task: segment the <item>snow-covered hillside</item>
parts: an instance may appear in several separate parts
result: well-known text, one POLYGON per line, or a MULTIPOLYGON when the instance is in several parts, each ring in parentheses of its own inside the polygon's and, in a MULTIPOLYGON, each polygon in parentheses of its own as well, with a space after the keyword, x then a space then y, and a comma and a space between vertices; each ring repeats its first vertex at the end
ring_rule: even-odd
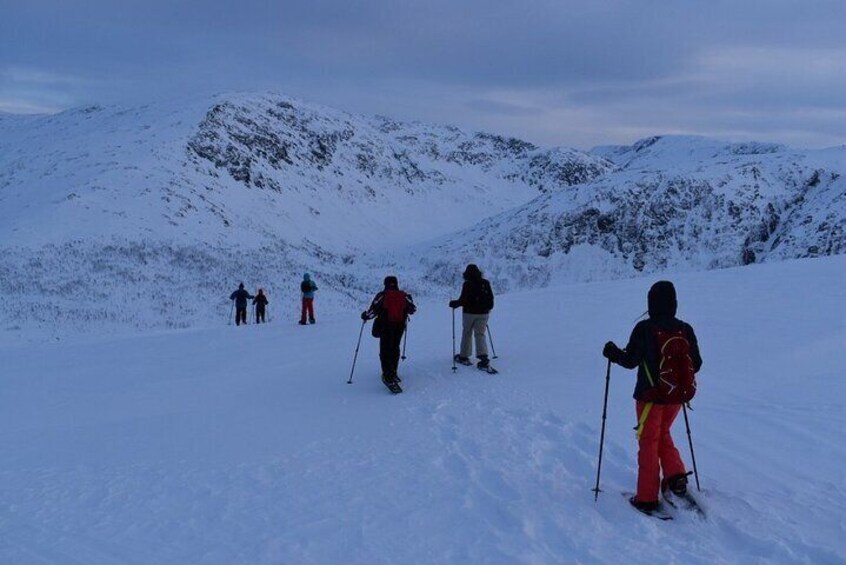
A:
MULTIPOLYGON (((472 368, 450 371, 450 311, 443 302, 422 301, 410 327, 406 362, 400 368, 406 393, 392 398, 378 379, 377 343, 365 333, 353 385, 346 384, 361 322, 354 313, 322 317, 317 325, 303 328, 286 324, 179 331, 81 344, 53 343, 0 349, 0 563, 212 563, 656 563, 843 563, 846 559, 846 490, 844 486, 846 410, 846 292, 843 285, 846 256, 672 275, 679 291, 679 315, 696 327, 704 360, 690 418, 707 520, 680 513, 673 522, 660 522, 633 512, 620 492, 633 489, 635 478, 633 373, 612 369, 601 497, 592 501, 606 363, 599 353, 605 340, 625 341, 654 277, 559 287, 500 296, 491 321, 501 374, 491 377, 472 368)), ((685 461, 691 463, 681 418, 674 433, 685 461)))
POLYGON ((618 164, 619 170, 590 182, 567 187, 540 196, 530 203, 488 218, 465 231, 441 239, 434 244, 415 247, 412 253, 400 252, 396 263, 405 268, 425 264, 424 279, 444 280, 470 261, 483 264, 500 289, 535 287, 563 281, 583 281, 631 276, 668 269, 710 269, 790 258, 827 256, 846 252, 846 147, 803 152, 772 144, 729 144, 697 137, 658 137, 644 140, 630 147, 597 148, 593 151, 618 164))
POLYGON ((121 332, 141 328, 183 328, 222 323, 229 314, 228 295, 240 281, 269 291, 271 316, 295 317, 298 281, 304 271, 313 272, 321 289, 319 309, 334 313, 367 295, 392 270, 418 295, 443 296, 452 291, 466 262, 480 263, 499 292, 565 282, 613 279, 669 268, 698 270, 783 259, 841 254, 846 248, 846 148, 806 152, 769 144, 731 144, 689 137, 649 138, 629 147, 601 147, 589 153, 560 148, 542 148, 524 141, 486 133, 467 133, 453 127, 399 122, 383 117, 353 115, 275 94, 234 94, 131 108, 91 107, 49 116, 0 116, 0 337, 0 341, 64 337, 73 332, 121 332))
POLYGON ((334 251, 384 246, 385 239, 399 244, 439 235, 467 225, 464 208, 470 205, 480 218, 525 202, 540 192, 591 179, 612 169, 613 165, 601 158, 572 150, 546 150, 518 140, 438 126, 392 122, 386 118, 357 116, 271 94, 230 95, 130 109, 92 107, 44 117, 15 117, 0 122, 0 221, 0 236, 6 244, 26 245, 119 237, 135 241, 144 238, 175 243, 266 244, 282 240, 299 247, 308 241, 334 251))
POLYGON ((245 94, 153 105, 131 109, 90 107, 51 116, 3 116, 0 125, 0 289, 7 298, 0 307, 4 331, 43 333, 75 321, 77 329, 134 326, 182 327, 219 319, 228 311, 227 289, 243 279, 252 288, 277 289, 274 310, 297 289, 297 279, 303 271, 316 272, 330 304, 371 286, 370 273, 350 266, 361 253, 420 242, 464 227, 477 220, 526 202, 539 194, 606 174, 614 166, 603 158, 572 150, 538 148, 527 142, 483 133, 466 133, 451 127, 400 123, 381 117, 356 116, 271 94, 245 94))

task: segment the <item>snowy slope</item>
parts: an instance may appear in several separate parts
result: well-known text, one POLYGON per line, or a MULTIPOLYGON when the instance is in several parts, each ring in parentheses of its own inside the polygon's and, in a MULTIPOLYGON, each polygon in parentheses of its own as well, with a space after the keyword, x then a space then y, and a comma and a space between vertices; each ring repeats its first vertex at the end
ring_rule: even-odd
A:
POLYGON ((474 226, 424 246, 414 246, 410 255, 404 250, 397 254, 396 263, 401 271, 424 266, 424 280, 443 281, 471 261, 487 266, 487 273, 501 290, 543 286, 560 282, 626 277, 670 268, 700 270, 801 257, 814 257, 846 253, 846 147, 805 152, 771 144, 729 144, 704 138, 671 136, 646 139, 630 147, 595 148, 595 152, 619 165, 620 169, 590 182, 566 187, 540 196, 529 203, 485 219, 474 226))
POLYGON ((342 303, 372 282, 369 272, 351 265, 363 252, 416 243, 462 228, 479 219, 526 202, 541 193, 607 173, 615 167, 603 158, 572 150, 539 148, 527 142, 484 133, 468 133, 452 127, 396 122, 383 117, 357 116, 273 94, 228 94, 209 99, 183 100, 128 109, 95 106, 51 116, 3 116, 0 126, 0 290, 8 299, 0 305, 0 324, 12 337, 56 335, 56 328, 101 332, 136 327, 181 327, 206 323, 229 314, 227 297, 238 281, 271 290, 272 310, 282 313, 282 301, 293 303, 302 271, 316 272, 327 305, 342 303))
POLYGON ((467 262, 479 263, 500 292, 572 282, 623 278, 666 269, 700 270, 785 259, 842 254, 846 246, 846 148, 806 151, 762 143, 733 144, 696 137, 654 137, 629 146, 596 148, 591 154, 560 148, 542 148, 521 140, 445 126, 398 122, 384 117, 354 115, 275 94, 247 93, 153 104, 137 108, 89 107, 51 116, 1 116, 0 121, 0 293, 0 342, 62 338, 79 331, 95 334, 208 325, 229 317, 229 294, 242 280, 252 292, 262 286, 269 294, 271 316, 295 318, 298 282, 303 272, 314 273, 320 287, 319 310, 333 313, 364 297, 389 271, 397 274, 420 295, 444 297, 452 289, 467 262))
MULTIPOLYGON (((845 403, 846 258, 839 256, 672 276, 678 287, 681 317, 695 325, 705 359, 691 421, 708 520, 681 515, 672 523, 657 522, 632 512, 619 492, 634 488, 633 373, 613 369, 600 500, 592 502, 605 368, 600 352, 605 340, 625 341, 655 277, 567 286, 501 296, 491 321, 501 375, 491 377, 468 367, 453 375, 450 369, 450 310, 441 302, 424 301, 410 328, 403 395, 392 398, 378 380, 377 343, 365 334, 353 385, 346 384, 360 324, 354 308, 304 328, 281 324, 174 331, 132 338, 0 348, 0 563, 460 563, 655 562, 658 546, 661 561, 685 563, 841 563, 846 560, 845 403)), ((682 421, 675 428, 675 438, 689 464, 682 421)))
POLYGON ((55 244, 77 239, 113 238, 165 240, 173 243, 268 244, 281 239, 295 246, 310 240, 334 251, 383 245, 386 238, 398 242, 436 236, 467 225, 462 207, 470 204, 483 216, 523 203, 544 190, 591 179, 614 168, 602 158, 571 150, 545 150, 519 140, 439 126, 401 123, 378 117, 357 116, 273 94, 230 94, 208 99, 178 101, 128 109, 96 106, 43 117, 24 117, 0 121, 0 234, 6 245, 55 244))

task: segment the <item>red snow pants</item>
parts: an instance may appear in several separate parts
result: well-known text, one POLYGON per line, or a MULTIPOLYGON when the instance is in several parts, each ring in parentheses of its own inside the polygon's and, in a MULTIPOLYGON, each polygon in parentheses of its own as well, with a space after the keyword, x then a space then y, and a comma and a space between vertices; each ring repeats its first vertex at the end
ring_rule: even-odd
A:
POLYGON ((305 324, 307 320, 310 321, 314 321, 313 298, 303 298, 302 300, 301 323, 305 324))
POLYGON ((684 464, 670 434, 670 429, 683 405, 679 404, 665 405, 636 401, 636 409, 638 420, 637 436, 639 444, 638 457, 638 478, 636 499, 640 502, 649 502, 658 501, 661 481, 661 470, 665 478, 686 473, 684 464))

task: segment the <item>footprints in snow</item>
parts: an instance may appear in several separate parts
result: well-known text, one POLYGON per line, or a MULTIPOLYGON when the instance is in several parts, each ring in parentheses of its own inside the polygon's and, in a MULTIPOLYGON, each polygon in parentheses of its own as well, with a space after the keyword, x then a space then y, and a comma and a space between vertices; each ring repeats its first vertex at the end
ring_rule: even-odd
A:
POLYGON ((464 492, 462 504, 476 516, 485 516, 493 529, 503 535, 531 535, 531 531, 542 531, 544 516, 530 517, 550 505, 550 498, 560 498, 560 504, 565 504, 570 490, 581 487, 593 469, 596 445, 595 434, 586 426, 569 423, 552 413, 538 413, 523 409, 490 408, 480 405, 452 404, 446 401, 435 406, 429 417, 441 448, 433 465, 446 482, 464 492), (452 412, 456 410, 462 410, 460 421, 452 412))

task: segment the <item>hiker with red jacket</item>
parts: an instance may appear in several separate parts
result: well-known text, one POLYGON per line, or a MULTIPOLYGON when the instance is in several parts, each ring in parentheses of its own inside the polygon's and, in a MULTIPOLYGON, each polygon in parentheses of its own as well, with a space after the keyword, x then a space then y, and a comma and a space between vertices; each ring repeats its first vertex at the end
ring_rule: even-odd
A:
POLYGON ((694 375, 701 367, 702 361, 693 327, 676 318, 677 300, 675 288, 670 281, 658 281, 648 291, 648 319, 641 321, 634 327, 627 346, 622 350, 610 340, 604 347, 602 354, 612 362, 629 369, 638 368, 634 397, 636 401, 638 452, 638 478, 636 495, 629 500, 641 512, 651 513, 659 508, 659 492, 684 496, 687 492, 687 473, 681 457, 672 440, 670 429, 683 404, 692 398, 696 388, 694 375))
POLYGON ((230 295, 230 300, 235 301, 236 319, 236 325, 247 324, 247 300, 255 298, 244 289, 244 284, 243 282, 239 284, 239 288, 230 295))
POLYGON ((257 324, 265 322, 266 307, 269 302, 262 288, 260 288, 257 293, 252 302, 255 307, 256 323, 257 324))
POLYGON ((480 369, 488 369, 490 365, 486 337, 489 315, 494 306, 494 296, 489 283, 484 277, 476 264, 468 264, 463 274, 464 281, 460 298, 449 302, 449 306, 454 309, 459 307, 463 307, 463 327, 460 351, 455 357, 455 361, 464 365, 471 365, 470 357, 472 353, 473 342, 475 340, 476 356, 479 360, 476 366, 480 369))
POLYGON ((411 295, 399 289, 397 277, 388 275, 384 280, 384 290, 376 294, 368 309, 361 314, 362 321, 376 318, 373 325, 372 336, 380 338, 380 358, 382 370, 382 382, 388 386, 395 385, 399 382, 398 369, 402 336, 405 331, 408 317, 417 311, 411 295))

